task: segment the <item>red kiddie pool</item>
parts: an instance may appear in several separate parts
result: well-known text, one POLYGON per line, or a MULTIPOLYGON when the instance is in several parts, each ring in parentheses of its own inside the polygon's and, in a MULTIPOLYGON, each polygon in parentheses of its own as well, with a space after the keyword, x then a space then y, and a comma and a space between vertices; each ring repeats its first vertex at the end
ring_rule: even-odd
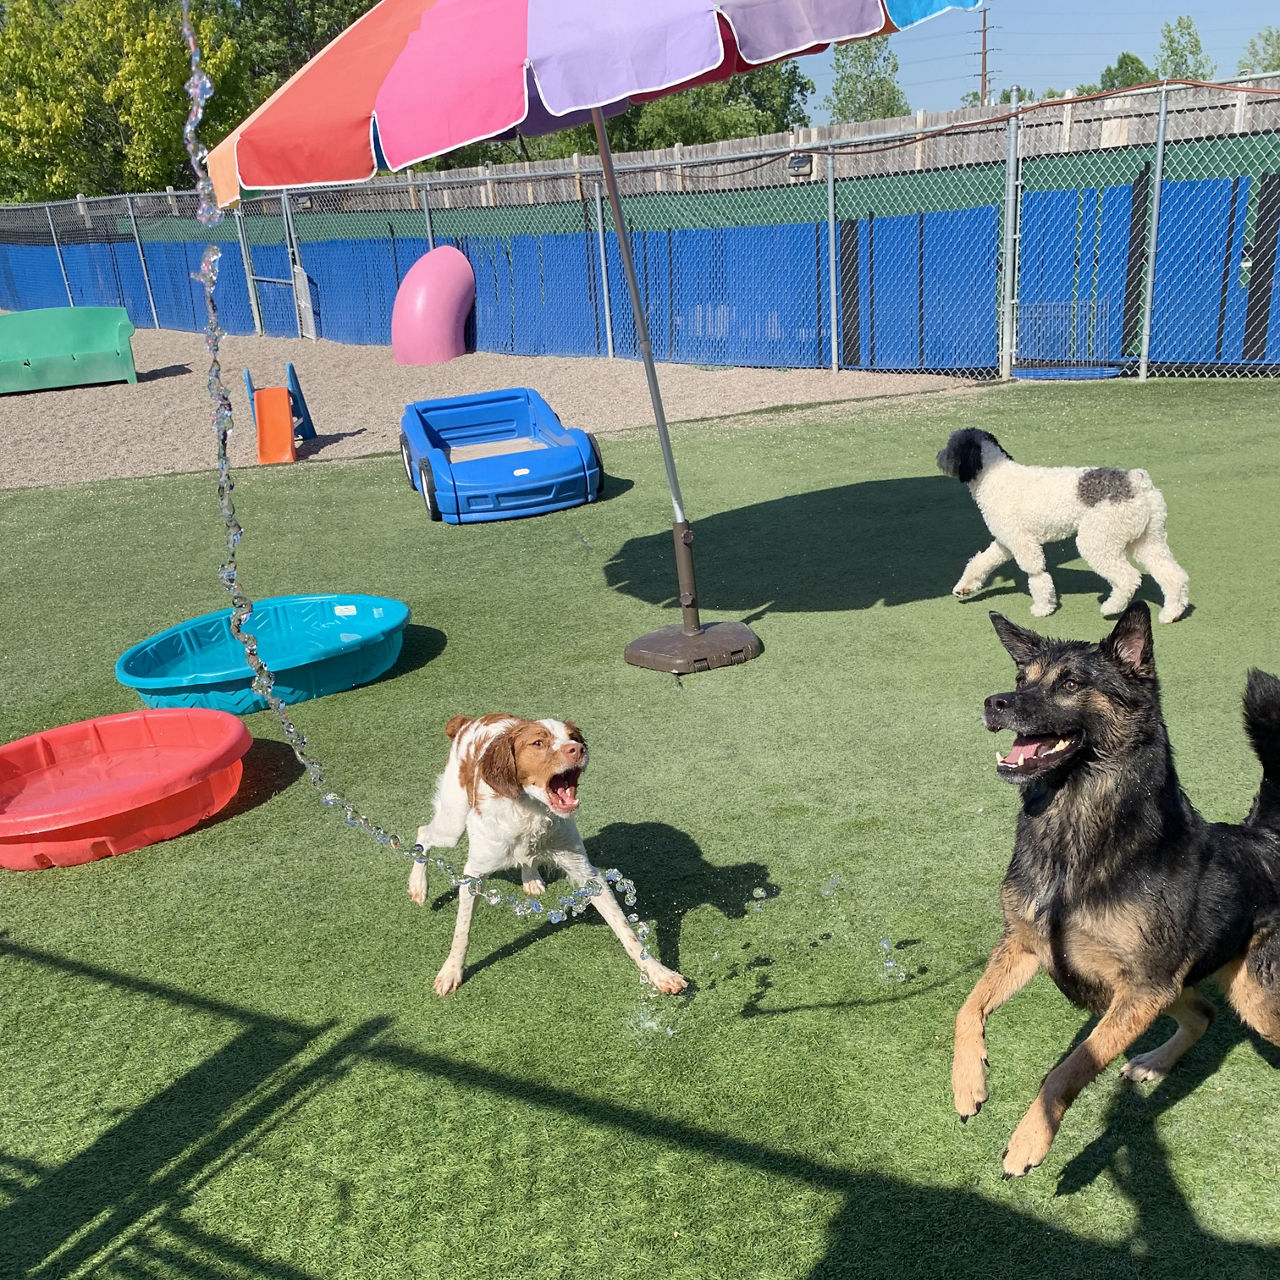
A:
POLYGON ((221 711, 195 708, 142 709, 61 726, 0 746, 0 866, 18 870, 74 865, 125 852, 178 835, 225 806, 240 785, 243 758, 253 739, 239 718, 221 711))

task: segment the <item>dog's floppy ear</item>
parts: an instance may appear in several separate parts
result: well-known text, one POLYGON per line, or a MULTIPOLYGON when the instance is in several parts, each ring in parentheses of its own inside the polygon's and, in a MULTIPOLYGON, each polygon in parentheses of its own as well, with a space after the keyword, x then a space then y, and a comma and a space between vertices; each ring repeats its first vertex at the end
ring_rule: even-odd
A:
POLYGON ((1145 602, 1135 600, 1121 615, 1112 631, 1100 644, 1102 652, 1128 673, 1152 678, 1155 674, 1153 651, 1153 640, 1149 608, 1145 602))
POLYGON ((511 799, 517 799, 521 793, 516 764, 514 733, 504 732, 495 737, 481 757, 479 764, 479 778, 493 789, 497 795, 511 799))
POLYGON ((966 484, 973 480, 982 469, 982 444, 984 439, 989 439, 999 447, 992 436, 987 433, 968 428, 953 432, 946 446, 938 454, 937 463, 940 470, 966 484))
POLYGON ((446 723, 445 730, 447 737, 452 741, 457 735, 467 724, 471 723, 471 718, 463 715, 455 715, 446 723))
POLYGON ((1018 626, 999 613, 992 611, 989 616, 1000 641, 1018 666, 1024 666, 1039 650, 1043 643, 1043 638, 1031 631, 1018 626))

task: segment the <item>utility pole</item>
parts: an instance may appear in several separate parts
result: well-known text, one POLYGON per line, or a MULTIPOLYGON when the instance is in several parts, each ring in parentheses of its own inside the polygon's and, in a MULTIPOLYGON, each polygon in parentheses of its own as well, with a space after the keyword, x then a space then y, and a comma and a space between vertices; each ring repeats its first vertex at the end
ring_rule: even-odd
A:
POLYGON ((980 10, 982 17, 982 33, 980 95, 980 105, 984 107, 988 105, 988 10, 985 6, 980 10))

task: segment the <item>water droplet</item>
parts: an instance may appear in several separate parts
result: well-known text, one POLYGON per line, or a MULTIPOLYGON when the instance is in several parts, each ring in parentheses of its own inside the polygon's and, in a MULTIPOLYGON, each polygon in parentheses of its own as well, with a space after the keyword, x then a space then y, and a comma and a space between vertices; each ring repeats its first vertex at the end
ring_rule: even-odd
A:
POLYGON ((756 887, 752 891, 753 898, 758 899, 763 899, 767 896, 764 888, 760 887, 756 887))

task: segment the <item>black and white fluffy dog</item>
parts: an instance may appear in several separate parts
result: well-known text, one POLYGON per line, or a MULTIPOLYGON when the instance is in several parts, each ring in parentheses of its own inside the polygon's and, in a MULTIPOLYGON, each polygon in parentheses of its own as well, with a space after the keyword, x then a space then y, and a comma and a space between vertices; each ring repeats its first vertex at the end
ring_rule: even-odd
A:
POLYGON ((1025 466, 1015 462, 991 433, 968 427, 954 432, 936 458, 940 470, 968 485, 994 541, 970 559, 952 593, 963 600, 981 589, 995 569, 1011 559, 1028 575, 1032 616, 1047 616, 1057 608, 1057 593, 1045 563, 1043 544, 1075 536, 1079 555, 1110 584, 1111 592, 1100 608, 1105 616, 1122 614, 1140 584, 1142 575, 1130 559, 1157 580, 1165 599, 1158 619, 1171 623, 1188 609, 1188 575, 1173 558, 1166 540, 1166 503, 1144 469, 1025 466))

